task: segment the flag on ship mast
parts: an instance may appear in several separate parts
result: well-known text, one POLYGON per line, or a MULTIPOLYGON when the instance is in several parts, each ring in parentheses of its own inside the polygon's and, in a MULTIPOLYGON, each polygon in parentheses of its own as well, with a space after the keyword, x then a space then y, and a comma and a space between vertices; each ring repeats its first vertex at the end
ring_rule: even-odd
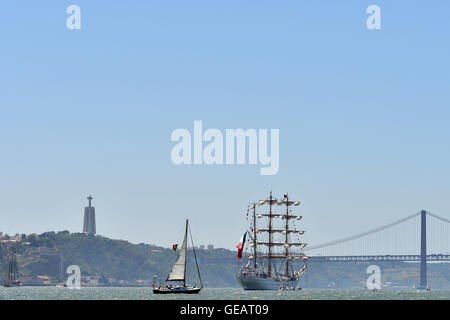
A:
POLYGON ((243 236, 241 238, 238 245, 237 246, 238 250, 237 259, 241 259, 242 257, 243 250, 246 239, 247 232, 245 232, 243 236))

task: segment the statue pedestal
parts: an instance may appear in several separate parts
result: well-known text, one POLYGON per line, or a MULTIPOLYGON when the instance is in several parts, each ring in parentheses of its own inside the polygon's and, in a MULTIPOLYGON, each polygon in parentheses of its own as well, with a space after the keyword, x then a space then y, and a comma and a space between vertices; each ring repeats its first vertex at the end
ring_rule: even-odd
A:
POLYGON ((95 207, 85 207, 84 215, 83 232, 89 234, 96 234, 95 212, 95 207))

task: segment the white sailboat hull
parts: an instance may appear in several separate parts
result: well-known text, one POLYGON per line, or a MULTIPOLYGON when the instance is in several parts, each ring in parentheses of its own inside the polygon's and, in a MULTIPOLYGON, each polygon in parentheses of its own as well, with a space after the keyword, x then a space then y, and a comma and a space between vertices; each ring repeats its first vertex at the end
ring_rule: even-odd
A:
POLYGON ((155 288, 153 289, 153 293, 158 294, 178 294, 176 293, 183 294, 195 294, 199 293, 202 288, 200 287, 190 287, 192 286, 187 287, 183 286, 170 287, 160 286, 162 287, 155 288))
POLYGON ((244 290, 278 290, 284 287, 292 288, 296 288, 298 283, 298 279, 294 281, 281 281, 277 279, 272 278, 268 278, 245 276, 236 276, 238 283, 242 286, 244 290))

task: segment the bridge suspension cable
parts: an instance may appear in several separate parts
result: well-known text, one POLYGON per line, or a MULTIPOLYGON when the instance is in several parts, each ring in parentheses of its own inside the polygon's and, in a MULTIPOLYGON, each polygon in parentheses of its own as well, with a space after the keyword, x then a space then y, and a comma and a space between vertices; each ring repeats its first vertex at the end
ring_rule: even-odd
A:
MULTIPOLYGON (((304 251, 308 251, 316 249, 318 249, 335 245, 352 240, 364 237, 389 228, 393 226, 397 225, 406 221, 414 218, 420 215, 422 213, 418 212, 417 212, 413 214, 401 219, 394 222, 368 231, 363 233, 356 234, 356 235, 340 239, 333 241, 320 244, 304 248, 304 251)), ((442 220, 450 223, 450 220, 434 215, 432 215, 432 216, 442 220)))
POLYGON ((447 219, 432 213, 427 211, 427 215, 431 216, 440 220, 444 222, 450 223, 450 220, 447 219))

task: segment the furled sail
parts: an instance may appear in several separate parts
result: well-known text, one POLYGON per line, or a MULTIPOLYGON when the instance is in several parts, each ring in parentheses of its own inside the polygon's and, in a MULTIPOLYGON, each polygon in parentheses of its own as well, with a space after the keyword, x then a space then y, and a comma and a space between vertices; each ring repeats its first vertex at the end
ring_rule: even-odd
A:
POLYGON ((266 232, 279 233, 284 233, 282 234, 291 233, 296 233, 302 235, 303 235, 305 231, 303 230, 293 230, 275 229, 256 229, 255 231, 258 233, 266 232))
POLYGON ((289 206, 293 205, 296 206, 300 205, 300 201, 289 201, 281 200, 277 200, 276 204, 280 206, 284 204, 285 205, 289 206))
POLYGON ((294 219, 299 220, 303 218, 303 216, 298 216, 289 214, 275 213, 261 213, 256 215, 259 218, 266 217, 288 219, 294 219))
POLYGON ((167 279, 169 281, 185 281, 186 262, 187 254, 187 221, 186 223, 186 231, 183 243, 180 251, 179 256, 174 265, 167 279))
POLYGON ((306 243, 296 242, 282 243, 284 242, 270 242, 272 243, 266 242, 257 242, 255 243, 259 245, 274 246, 285 246, 283 247, 290 246, 298 246, 302 248, 306 246, 307 245, 306 243))
MULTIPOLYGON (((288 255, 290 256, 284 255, 275 255, 271 254, 270 257, 273 258, 279 258, 299 260, 306 260, 310 257, 309 256, 297 255, 288 255)), ((256 258, 261 258, 261 259, 265 258, 269 258, 269 257, 269 255, 259 255, 261 256, 256 256, 256 258)))

